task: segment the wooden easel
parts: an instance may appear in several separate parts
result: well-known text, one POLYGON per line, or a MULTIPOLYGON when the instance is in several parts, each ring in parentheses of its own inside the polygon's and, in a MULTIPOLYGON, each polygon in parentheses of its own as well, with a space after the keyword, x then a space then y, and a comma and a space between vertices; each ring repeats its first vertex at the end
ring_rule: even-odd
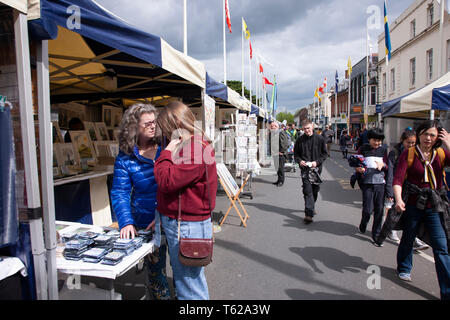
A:
MULTIPOLYGON (((241 222, 244 227, 248 227, 246 223, 250 216, 248 214, 245 208, 239 198, 240 193, 241 193, 248 181, 250 177, 250 175, 247 176, 242 185, 238 190, 232 190, 222 179, 222 174, 221 170, 218 170, 219 176, 219 180, 228 197, 230 201, 230 205, 226 213, 220 222, 220 226, 222 226, 231 210, 234 207, 240 218, 241 222), (245 216, 242 215, 239 209, 236 205, 236 201, 238 202, 245 216)), ((225 166, 222 167, 227 170, 225 166)))

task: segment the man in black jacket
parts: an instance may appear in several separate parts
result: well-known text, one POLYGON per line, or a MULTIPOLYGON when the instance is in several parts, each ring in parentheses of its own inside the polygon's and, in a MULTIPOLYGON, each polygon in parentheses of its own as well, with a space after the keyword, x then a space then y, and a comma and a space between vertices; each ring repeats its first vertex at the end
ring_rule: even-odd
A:
POLYGON ((305 200, 305 215, 304 222, 307 224, 312 223, 315 212, 315 206, 320 188, 320 174, 322 170, 322 163, 326 160, 328 155, 324 138, 321 135, 314 133, 313 124, 310 120, 304 120, 302 124, 302 129, 304 130, 304 134, 300 137, 297 140, 294 147, 294 156, 295 160, 299 165, 301 170, 303 195, 305 200), (316 179, 311 178, 315 176, 310 173, 316 173, 316 179))
POLYGON ((277 169, 277 181, 272 183, 278 187, 280 187, 284 184, 285 176, 284 170, 286 159, 286 153, 290 145, 290 139, 285 130, 280 130, 277 122, 273 121, 270 125, 270 129, 271 137, 270 141, 271 145, 271 153, 274 161, 275 169, 277 169))

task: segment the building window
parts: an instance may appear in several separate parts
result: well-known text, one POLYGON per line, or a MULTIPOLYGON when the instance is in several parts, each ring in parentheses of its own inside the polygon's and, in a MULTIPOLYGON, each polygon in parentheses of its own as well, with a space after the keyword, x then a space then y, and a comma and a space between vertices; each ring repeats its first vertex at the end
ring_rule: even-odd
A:
POLYGON ((391 81, 391 92, 394 92, 396 88, 395 85, 396 85, 395 80, 395 67, 393 70, 392 68, 390 73, 391 81))
POLYGON ((371 86, 370 89, 371 87, 370 94, 371 92, 370 99, 370 105, 375 105, 376 103, 376 91, 377 87, 375 86, 371 86))
POLYGON ((383 83, 383 95, 385 96, 387 92, 387 85, 386 81, 387 81, 386 77, 386 73, 383 73, 382 79, 383 83))
POLYGON ((431 3, 427 9, 427 26, 429 27, 433 25, 434 21, 434 5, 432 4, 431 3))
POLYGON ((416 82, 416 59, 414 58, 410 60, 410 85, 411 87, 415 86, 416 82))
POLYGON ((411 39, 415 37, 416 35, 416 21, 415 19, 411 21, 410 26, 410 37, 411 39))
POLYGON ((427 80, 431 80, 433 77, 433 49, 429 49, 431 50, 428 50, 426 55, 427 59, 426 64, 427 68, 426 70, 427 80))

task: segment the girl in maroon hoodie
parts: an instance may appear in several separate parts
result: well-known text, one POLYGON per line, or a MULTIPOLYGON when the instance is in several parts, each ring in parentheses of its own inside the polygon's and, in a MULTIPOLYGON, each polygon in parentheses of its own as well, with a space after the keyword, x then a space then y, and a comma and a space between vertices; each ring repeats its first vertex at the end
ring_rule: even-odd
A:
POLYGON ((186 238, 212 238, 211 212, 215 206, 217 186, 217 175, 214 151, 212 144, 205 137, 200 125, 197 125, 195 117, 189 108, 181 102, 171 102, 159 115, 157 121, 158 125, 162 132, 163 140, 170 141, 162 152, 155 164, 155 178, 158 185, 157 198, 157 210, 160 215, 160 220, 167 239, 175 284, 177 298, 181 300, 204 300, 209 299, 209 294, 203 267, 190 267, 182 265, 178 258, 179 247, 178 236, 178 224, 177 220, 179 201, 179 194, 181 194, 181 223, 180 236, 186 238))

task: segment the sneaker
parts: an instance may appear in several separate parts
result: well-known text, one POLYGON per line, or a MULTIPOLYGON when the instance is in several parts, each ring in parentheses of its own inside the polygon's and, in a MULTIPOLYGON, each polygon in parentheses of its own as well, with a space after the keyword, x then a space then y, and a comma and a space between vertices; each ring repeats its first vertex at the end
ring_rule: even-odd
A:
POLYGON ((309 224, 313 222, 313 218, 309 216, 305 216, 304 221, 305 224, 309 224))
POLYGON ((404 281, 410 282, 412 281, 410 273, 399 273, 398 275, 399 279, 403 280, 404 281))
POLYGON ((416 237, 414 242, 413 249, 416 250, 425 250, 429 248, 430 247, 419 239, 417 238, 416 237))
POLYGON ((400 242, 400 240, 398 236, 396 231, 394 230, 392 230, 388 235, 387 237, 391 240, 396 242, 400 242))
POLYGON ((373 244, 377 247, 383 247, 383 243, 381 243, 377 241, 374 239, 372 239, 372 244, 373 244))

